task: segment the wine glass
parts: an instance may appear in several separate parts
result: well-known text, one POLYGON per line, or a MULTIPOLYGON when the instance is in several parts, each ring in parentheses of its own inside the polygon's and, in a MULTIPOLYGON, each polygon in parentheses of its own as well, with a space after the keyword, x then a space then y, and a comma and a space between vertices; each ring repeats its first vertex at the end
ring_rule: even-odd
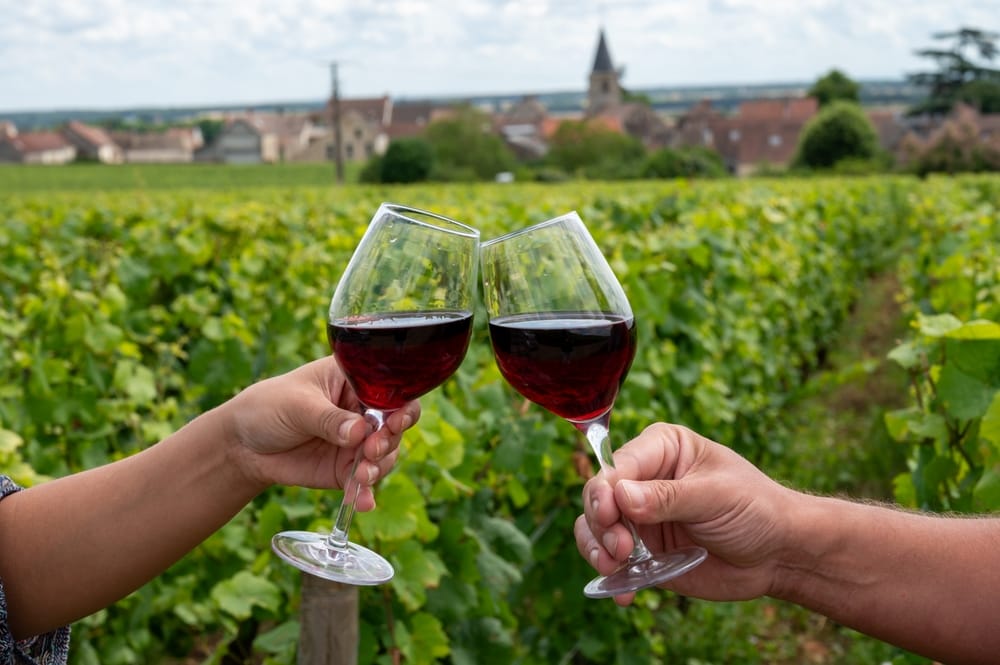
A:
MULTIPOLYGON (((377 431, 392 412, 441 384, 456 371, 466 354, 472 333, 473 304, 478 272, 479 231, 458 222, 429 212, 385 202, 377 210, 338 283, 329 308, 327 334, 331 348, 364 409, 364 415, 377 431)), ((354 475, 363 453, 358 449, 331 534, 288 530, 272 537, 272 548, 279 557, 306 572, 330 580, 357 585, 376 585, 390 580, 395 572, 388 561, 371 550, 348 540, 348 533, 360 485, 354 475)))
MULTIPOLYGON (((611 482, 616 482, 608 429, 613 405, 636 353, 636 334, 633 314, 627 297, 607 262, 576 212, 572 212, 483 243, 481 250, 482 274, 490 337, 497 365, 505 379, 522 395, 573 424, 585 436, 611 482)), ((603 598, 654 586, 685 573, 701 563, 708 553, 701 547, 687 547, 655 555, 644 544, 631 522, 623 516, 621 522, 630 530, 635 546, 627 561, 610 575, 595 578, 583 588, 586 597, 603 598)))

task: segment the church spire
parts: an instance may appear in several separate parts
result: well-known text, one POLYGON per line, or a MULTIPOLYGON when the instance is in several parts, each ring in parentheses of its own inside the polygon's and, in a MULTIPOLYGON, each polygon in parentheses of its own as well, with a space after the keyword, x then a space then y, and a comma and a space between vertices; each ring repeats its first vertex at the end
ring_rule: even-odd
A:
POLYGON ((605 34, 602 27, 599 34, 599 41, 592 70, 592 73, 611 73, 615 72, 606 42, 605 34))
POLYGON ((592 70, 589 76, 589 85, 586 110, 588 115, 596 115, 606 110, 618 107, 622 102, 622 90, 620 84, 620 71, 616 70, 612 62, 603 27, 599 31, 599 40, 592 70))

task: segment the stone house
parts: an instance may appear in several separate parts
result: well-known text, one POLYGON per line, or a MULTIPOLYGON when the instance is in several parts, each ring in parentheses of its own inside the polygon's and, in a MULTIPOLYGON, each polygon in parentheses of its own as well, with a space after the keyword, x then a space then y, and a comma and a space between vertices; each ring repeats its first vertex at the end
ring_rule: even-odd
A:
MULTIPOLYGON (((340 132, 340 156, 344 162, 363 162, 375 156, 384 154, 391 139, 388 129, 392 123, 394 104, 390 97, 384 96, 372 98, 343 99, 338 101, 340 132)), ((311 147, 307 156, 313 161, 318 159, 334 161, 336 156, 336 136, 334 130, 334 106, 332 98, 326 104, 320 117, 325 127, 324 135, 311 147)))
POLYGON ((77 150, 61 133, 52 131, 41 131, 21 133, 11 128, 7 128, 4 135, 0 135, 0 162, 15 163, 57 165, 71 162, 76 158, 77 150))
POLYGON ((707 100, 699 103, 678 118, 672 130, 669 142, 672 147, 702 147, 717 151, 731 172, 740 176, 751 174, 765 166, 785 167, 789 165, 795 153, 801 131, 818 111, 818 101, 811 97, 749 100, 741 103, 732 117, 725 115, 713 108, 707 100))
POLYGON ((127 163, 187 163, 193 161, 193 153, 183 136, 176 133, 161 132, 112 131, 110 135, 111 139, 119 146, 122 151, 123 161, 127 163))
POLYGON ((120 146, 114 142, 109 134, 102 128, 84 124, 75 120, 70 120, 62 130, 63 136, 77 148, 77 157, 108 164, 118 164, 124 161, 124 154, 120 146))
POLYGON ((315 141, 326 132, 316 124, 313 117, 305 113, 270 113, 248 112, 227 117, 214 143, 198 154, 200 160, 230 163, 274 163, 300 160, 302 155, 308 152, 315 141))

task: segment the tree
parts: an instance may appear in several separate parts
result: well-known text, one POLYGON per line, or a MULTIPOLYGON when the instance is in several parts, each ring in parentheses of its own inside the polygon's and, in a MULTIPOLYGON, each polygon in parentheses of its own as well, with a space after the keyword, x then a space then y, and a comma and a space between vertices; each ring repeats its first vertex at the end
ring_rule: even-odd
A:
POLYGON ((837 100, 843 100, 858 103, 860 86, 854 81, 837 69, 833 69, 815 82, 808 92, 810 96, 815 97, 821 108, 837 100))
POLYGON ((408 138, 392 141, 379 163, 379 181, 386 183, 408 183, 422 181, 428 179, 432 171, 434 159, 432 148, 427 141, 417 138, 408 138))
POLYGON ((591 120, 571 120, 562 122, 551 139, 546 162, 568 173, 581 173, 590 177, 607 179, 638 176, 646 150, 639 140, 609 128, 599 122, 591 120))
POLYGON ((956 31, 936 33, 932 36, 938 40, 949 40, 953 42, 950 48, 929 48, 918 50, 917 55, 931 59, 937 64, 937 71, 913 73, 907 77, 911 83, 928 87, 928 98, 908 111, 912 114, 946 115, 958 100, 992 99, 1000 87, 1000 70, 987 66, 998 54, 997 41, 1000 37, 1000 33, 971 28, 962 28, 956 31), (972 59, 977 56, 979 61, 972 59))
POLYGON ((878 139, 875 129, 859 105, 841 100, 832 103, 825 107, 806 125, 800 137, 793 165, 819 169, 830 168, 845 159, 873 159, 878 153, 878 139))
POLYGON ((432 122, 425 131, 425 138, 433 150, 434 168, 432 177, 445 180, 492 180, 497 173, 514 170, 516 160, 501 138, 493 131, 492 122, 488 115, 469 106, 464 106, 457 109, 453 117, 432 122))
POLYGON ((977 109, 982 113, 1000 113, 1000 81, 994 81, 981 79, 967 83, 958 90, 957 100, 965 103, 977 109))
POLYGON ((1000 171, 1000 138, 989 141, 980 140, 977 128, 967 115, 960 115, 945 122, 925 145, 916 145, 908 164, 909 169, 922 176, 935 172, 955 173, 968 172, 1000 171))

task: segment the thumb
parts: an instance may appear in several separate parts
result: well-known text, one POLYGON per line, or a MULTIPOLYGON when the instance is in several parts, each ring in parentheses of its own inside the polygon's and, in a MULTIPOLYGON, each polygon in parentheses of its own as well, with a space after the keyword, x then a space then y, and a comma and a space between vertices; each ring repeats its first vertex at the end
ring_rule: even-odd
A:
POLYGON ((621 480, 615 487, 615 500, 622 512, 634 522, 640 524, 651 524, 663 522, 696 522, 705 520, 712 505, 711 501, 701 499, 696 483, 683 480, 655 480, 645 481, 621 480))

